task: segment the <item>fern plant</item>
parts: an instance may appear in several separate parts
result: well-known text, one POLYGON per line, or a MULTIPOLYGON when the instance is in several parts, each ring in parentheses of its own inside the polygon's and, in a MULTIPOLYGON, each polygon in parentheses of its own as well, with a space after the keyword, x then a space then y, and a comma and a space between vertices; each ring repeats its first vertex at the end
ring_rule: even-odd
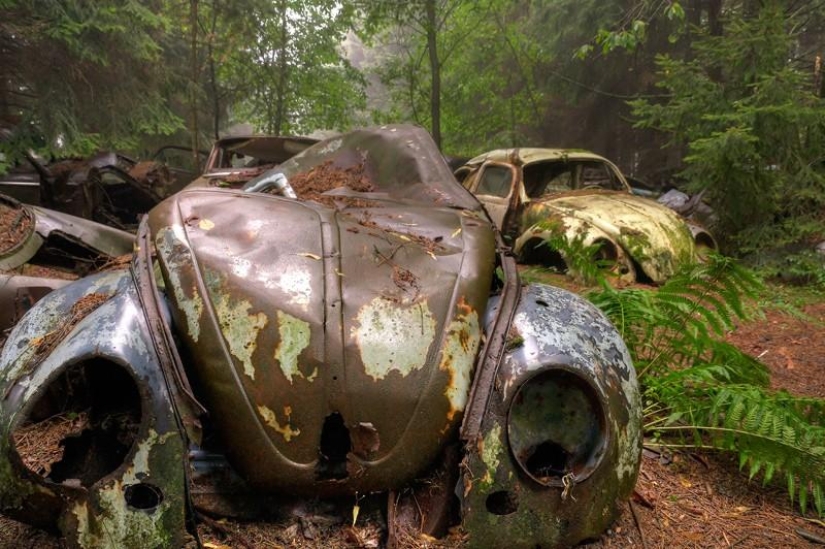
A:
POLYGON ((766 366, 722 339, 725 332, 733 327, 735 321, 746 317, 745 300, 756 296, 762 289, 760 281, 749 271, 728 258, 712 256, 704 263, 686 268, 657 289, 617 289, 603 282, 599 289, 589 292, 588 298, 606 313, 622 334, 634 359, 646 406, 644 419, 646 435, 662 445, 673 447, 710 448, 738 453, 740 464, 752 478, 760 474, 766 484, 778 474, 784 475, 791 501, 797 501, 803 513, 811 505, 821 516, 825 510, 825 399, 795 397, 785 392, 767 390, 769 375, 766 366))

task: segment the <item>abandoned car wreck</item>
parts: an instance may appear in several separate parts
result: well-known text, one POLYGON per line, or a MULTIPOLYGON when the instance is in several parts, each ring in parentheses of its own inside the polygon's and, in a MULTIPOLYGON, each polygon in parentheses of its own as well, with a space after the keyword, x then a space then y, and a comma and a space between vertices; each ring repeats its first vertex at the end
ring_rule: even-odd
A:
POLYGON ((456 170, 456 177, 483 203, 521 263, 542 265, 575 275, 577 267, 574 256, 581 251, 590 251, 589 264, 600 265, 604 274, 619 283, 642 282, 660 284, 684 266, 695 262, 718 247, 712 235, 697 222, 681 217, 668 208, 650 199, 635 195, 621 171, 607 159, 587 151, 566 149, 518 148, 494 150, 473 158, 456 170))
POLYGON ((618 503, 630 495, 639 470, 641 403, 633 365, 620 335, 596 308, 568 291, 538 284, 521 286, 515 266, 479 201, 457 183, 426 131, 412 126, 389 126, 355 131, 317 144, 235 188, 195 183, 156 206, 141 223, 131 263, 57 288, 33 306, 11 332, 0 356, 0 510, 10 517, 61 533, 69 547, 179 547, 191 541, 193 509, 206 506, 215 513, 266 493, 289 497, 329 497, 382 493, 387 494, 388 547, 406 531, 438 537, 458 522, 472 546, 565 547, 599 535, 615 518, 618 503), (53 443, 59 449, 54 460, 34 460, 28 440, 55 421, 73 421, 73 434, 53 443), (233 486, 207 479, 213 470, 231 471, 233 486))
POLYGON ((67 214, 40 207, 25 205, 10 197, 0 194, 0 291, 0 332, 11 328, 34 303, 52 290, 63 286, 80 277, 111 265, 132 252, 135 237, 126 232, 67 214))

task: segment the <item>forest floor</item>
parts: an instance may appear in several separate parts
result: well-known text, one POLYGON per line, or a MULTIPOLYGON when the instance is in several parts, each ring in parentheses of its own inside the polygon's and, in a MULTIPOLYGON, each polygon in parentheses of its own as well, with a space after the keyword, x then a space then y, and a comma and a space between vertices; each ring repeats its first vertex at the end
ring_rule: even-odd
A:
MULTIPOLYGON (((712 453, 668 453, 646 448, 636 489, 630 502, 623 504, 618 522, 587 548, 740 548, 817 547, 825 544, 825 523, 810 512, 804 517, 792 503, 781 485, 763 486, 759 480, 749 480, 746 473, 739 470, 734 457, 712 453)), ((791 304, 797 312, 791 315, 786 306, 768 307, 761 316, 740 325, 727 336, 729 340, 743 350, 763 361, 772 371, 772 388, 786 390, 793 394, 825 398, 825 299, 808 296, 800 299, 779 289, 774 293, 777 303, 791 304)), ((329 514, 316 513, 308 506, 288 520, 275 523, 204 520, 198 528, 205 547, 212 549, 240 548, 319 547, 381 547, 385 524, 380 509, 364 506, 356 525, 351 527, 352 517, 348 513, 330 520, 329 514)), ((60 548, 60 542, 51 535, 8 519, 0 518, 0 548, 60 548)), ((406 547, 462 547, 461 534, 454 533, 440 542, 429 540, 411 541, 406 547)))

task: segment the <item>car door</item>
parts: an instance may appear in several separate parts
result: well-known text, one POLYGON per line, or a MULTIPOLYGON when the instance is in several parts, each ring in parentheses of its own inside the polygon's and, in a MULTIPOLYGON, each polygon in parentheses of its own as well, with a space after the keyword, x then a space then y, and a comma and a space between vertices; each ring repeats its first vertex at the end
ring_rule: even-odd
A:
POLYGON ((515 168, 507 164, 488 163, 483 166, 478 175, 471 184, 469 189, 485 207, 493 222, 499 229, 503 229, 508 214, 517 196, 517 174, 515 168))

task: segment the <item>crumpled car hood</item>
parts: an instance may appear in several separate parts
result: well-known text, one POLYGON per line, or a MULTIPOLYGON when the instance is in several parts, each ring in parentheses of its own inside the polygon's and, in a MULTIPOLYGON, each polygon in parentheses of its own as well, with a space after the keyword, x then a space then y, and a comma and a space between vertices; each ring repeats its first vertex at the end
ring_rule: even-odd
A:
POLYGON ((336 208, 274 196, 223 190, 193 189, 181 192, 152 211, 149 220, 177 326, 191 361, 189 374, 227 445, 233 463, 254 486, 316 494, 361 491, 403 484, 436 458, 445 440, 454 435, 466 402, 481 336, 479 317, 484 314, 494 265, 494 235, 488 222, 475 212, 427 204, 382 202, 380 207, 336 208), (346 472, 326 470, 323 457, 324 429, 332 417, 341 422, 354 442, 347 449, 346 472))
POLYGON ((680 265, 695 260, 695 245, 690 231, 682 219, 670 210, 652 201, 623 192, 597 191, 584 193, 574 193, 535 204, 531 207, 530 217, 540 210, 561 221, 569 237, 573 237, 581 231, 595 226, 622 247, 642 268, 647 276, 657 282, 665 279, 676 271, 680 265))

